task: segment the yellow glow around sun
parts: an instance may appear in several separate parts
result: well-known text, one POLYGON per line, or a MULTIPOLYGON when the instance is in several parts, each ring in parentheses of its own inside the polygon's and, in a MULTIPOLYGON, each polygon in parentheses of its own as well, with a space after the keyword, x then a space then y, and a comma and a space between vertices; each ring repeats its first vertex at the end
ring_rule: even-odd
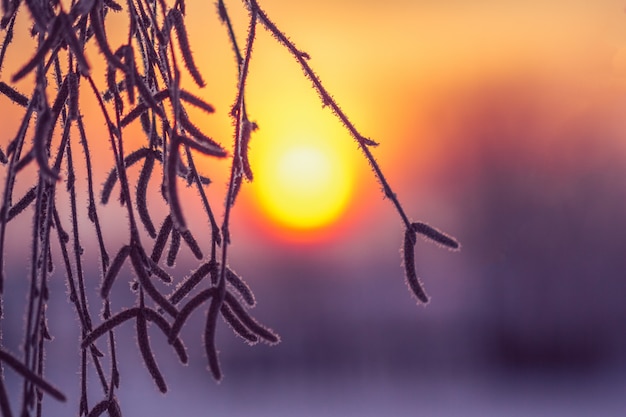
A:
POLYGON ((263 148, 261 152, 254 154, 254 162, 257 168, 254 184, 257 198, 262 208, 271 220, 281 226, 289 229, 303 231, 323 228, 338 219, 345 209, 352 194, 354 174, 350 156, 341 154, 346 150, 320 140, 299 140, 274 142, 263 148))

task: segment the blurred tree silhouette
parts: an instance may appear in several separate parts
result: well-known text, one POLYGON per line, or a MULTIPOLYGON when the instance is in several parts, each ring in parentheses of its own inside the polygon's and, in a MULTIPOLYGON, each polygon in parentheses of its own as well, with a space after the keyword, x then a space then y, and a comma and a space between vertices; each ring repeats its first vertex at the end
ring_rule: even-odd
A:
POLYGON ((185 1, 177 0, 171 7, 162 0, 130 0, 121 5, 113 0, 80 0, 71 2, 3 0, 1 25, 4 35, 0 57, 0 69, 13 39, 19 9, 27 8, 37 52, 9 79, 0 81, 0 92, 24 111, 15 137, 0 152, 0 160, 6 167, 0 222, 0 292, 4 297, 4 260, 12 237, 7 227, 18 215, 33 214, 30 240, 29 289, 21 358, 0 346, 0 361, 21 376, 23 384, 20 400, 9 400, 3 371, 0 367, 0 407, 4 416, 14 415, 12 407, 19 402, 20 415, 41 415, 44 394, 64 402, 65 395, 44 378, 46 344, 51 340, 46 310, 50 297, 61 297, 50 293, 47 286, 55 271, 52 251, 59 251, 69 292, 67 301, 74 307, 81 333, 81 392, 78 415, 121 415, 115 393, 121 386, 116 357, 116 327, 133 320, 139 348, 145 366, 160 391, 167 392, 167 384, 152 353, 149 332, 162 331, 182 364, 188 360, 180 332, 190 314, 202 306, 206 309, 204 344, 212 377, 219 380, 222 376, 215 344, 216 323, 220 315, 247 343, 277 343, 280 337, 254 319, 247 310, 256 304, 251 289, 228 265, 231 210, 244 180, 252 180, 253 174, 248 159, 248 143, 257 126, 246 113, 245 94, 250 60, 258 24, 271 33, 295 58, 321 98, 355 139, 405 226, 404 255, 407 282, 420 303, 429 301, 415 273, 413 252, 417 233, 451 249, 458 248, 458 242, 424 223, 410 221, 369 149, 378 144, 362 135, 349 120, 309 66, 309 55, 298 49, 271 20, 255 0, 244 1, 250 20, 244 47, 240 48, 224 2, 219 0, 216 9, 229 34, 237 62, 238 86, 231 113, 234 124, 232 155, 195 125, 187 110, 193 106, 210 115, 214 110, 211 104, 180 86, 183 67, 200 88, 206 84, 191 52, 185 24, 185 1), (95 98, 115 162, 100 192, 95 188, 92 162, 95 137, 89 135, 81 107, 86 97, 95 98), (221 223, 215 215, 205 190, 210 181, 196 171, 197 154, 230 159, 230 173, 221 223), (85 250, 93 250, 84 243, 85 229, 79 208, 86 201, 89 221, 97 241, 97 251, 101 272, 102 318, 93 317, 89 309, 90 300, 85 284, 85 250), (210 246, 201 249, 188 225, 179 193, 180 182, 197 189, 211 233, 210 246), (118 186, 128 234, 126 243, 117 248, 104 243, 107 224, 99 214, 118 186), (113 45, 107 36, 105 21, 111 13, 124 10, 127 17, 127 40, 120 46, 113 45), (111 303, 121 291, 119 280, 125 264, 135 273, 130 287, 136 298, 133 307, 115 310, 111 303), (183 241, 199 262, 184 280, 165 269, 174 265, 183 241), (166 217, 156 224, 147 201, 150 180, 160 182, 161 198, 170 210, 166 217), (85 49, 96 45, 104 59, 106 91, 99 89, 85 49), (86 380, 90 368, 97 373, 102 392, 99 398, 88 398, 86 380), (36 179, 22 196, 16 184, 31 165, 35 167, 36 179), (139 124, 143 133, 142 146, 129 150, 128 127, 139 124), (18 91, 17 82, 32 75, 34 81, 28 94, 18 91), (86 178, 88 188, 83 196, 76 186, 76 177, 86 178), (135 165, 141 166, 137 179, 131 181, 128 170, 135 165), (69 225, 58 211, 69 210, 69 225), (83 153, 80 161, 75 161, 77 152, 83 153), (176 282, 174 291, 165 285, 176 282))

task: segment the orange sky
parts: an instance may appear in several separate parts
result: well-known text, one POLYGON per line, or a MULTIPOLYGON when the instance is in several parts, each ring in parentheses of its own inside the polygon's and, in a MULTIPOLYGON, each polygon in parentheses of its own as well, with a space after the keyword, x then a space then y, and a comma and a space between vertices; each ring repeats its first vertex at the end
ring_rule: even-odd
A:
MULTIPOLYGON (((365 135, 382 142, 375 154, 410 212, 419 214, 423 204, 419 193, 430 193, 430 179, 446 168, 450 131, 461 132, 470 127, 465 119, 475 100, 498 91, 512 113, 516 111, 514 103, 521 99, 538 108, 552 124, 566 123, 588 109, 602 107, 615 109, 616 101, 625 93, 626 59, 626 14, 620 1, 572 2, 565 7, 561 2, 421 2, 407 1, 375 2, 328 2, 285 5, 282 1, 263 2, 266 9, 299 46, 313 57, 311 63, 342 106, 365 135)), ((272 38, 265 34, 259 37, 253 57, 249 94, 250 112, 262 125, 254 143, 270 140, 274 132, 307 128, 313 131, 334 122, 328 111, 321 110, 317 98, 294 61, 272 38)), ((352 147, 359 178, 355 198, 346 215, 346 223, 353 222, 351 230, 372 224, 368 218, 383 215, 396 225, 393 208, 379 197, 379 187, 348 136, 338 132, 335 138, 338 145, 352 147)), ((243 199, 250 204, 254 219, 263 218, 253 200, 243 199)), ((607 110, 595 116, 608 119, 612 117, 607 110)))
MULTIPOLYGON (((458 1, 433 2, 404 0, 294 2, 279 0, 259 2, 273 19, 299 47, 311 55, 311 65, 361 132, 382 144, 374 152, 409 212, 421 213, 421 192, 431 196, 432 178, 446 170, 448 138, 463 133, 465 117, 475 98, 497 90, 506 104, 518 100, 521 93, 529 103, 541 105, 553 121, 566 120, 586 108, 604 106, 614 110, 626 87, 626 16, 622 1, 571 1, 565 6, 562 1, 501 2, 488 0, 472 2, 458 1)), ((351 138, 344 132, 328 110, 324 109, 293 58, 261 27, 252 58, 247 100, 250 116, 261 128, 253 137, 250 158, 255 169, 255 152, 268 141, 312 135, 334 144, 350 164, 355 178, 354 195, 337 224, 321 234, 329 238, 339 238, 338 233, 351 233, 370 225, 373 217, 381 216, 398 225, 392 206, 380 197, 378 185, 351 138)), ((224 28, 218 21, 212 2, 187 2, 189 35, 193 51, 208 82, 205 89, 197 92, 218 109, 214 116, 192 113, 192 119, 223 144, 231 146, 232 125, 227 113, 233 103, 236 80, 233 59, 224 28)), ((258 203, 250 185, 245 187, 235 211, 234 222, 253 229, 253 241, 293 239, 293 234, 277 232, 258 203)), ((202 169, 215 180, 211 194, 221 205, 227 164, 208 160, 202 169)), ((0 141, 4 149, 16 128, 16 117, 5 98, 0 98, 3 132, 0 141)), ((28 51, 29 42, 18 36, 1 76, 4 81, 31 52, 18 57, 17 50, 28 51)), ((235 20, 239 41, 243 45, 247 20, 239 1, 226 3, 235 20)), ((103 157, 94 162, 102 170, 112 166, 112 157, 107 156, 106 136, 101 137, 103 157)), ((95 69, 102 57, 93 49, 88 54, 95 69)), ((82 106, 85 115, 98 115, 93 106, 82 106)), ((114 39, 116 33, 113 20, 108 29, 114 39)), ((189 76, 182 81, 193 91, 189 76)), ((438 203, 425 209, 437 212, 438 203)), ((100 119, 93 128, 102 132, 100 119)), ((26 81, 19 86, 27 93, 26 81)))

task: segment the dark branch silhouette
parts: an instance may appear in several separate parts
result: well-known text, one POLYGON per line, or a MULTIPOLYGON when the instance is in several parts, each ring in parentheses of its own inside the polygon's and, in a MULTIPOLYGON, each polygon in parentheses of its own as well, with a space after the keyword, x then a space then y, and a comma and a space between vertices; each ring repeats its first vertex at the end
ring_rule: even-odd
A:
MULTIPOLYGON (((408 286, 421 303, 429 302, 416 273, 415 250, 417 233, 449 249, 459 249, 457 240, 422 222, 411 222, 369 148, 379 145, 359 132, 313 70, 308 53, 301 51, 254 0, 244 1, 249 21, 242 50, 224 0, 217 0, 217 13, 226 30, 234 54, 237 88, 230 114, 233 120, 232 153, 203 131, 187 111, 190 106, 200 110, 205 119, 216 111, 206 99, 181 88, 181 77, 188 75, 199 88, 207 84, 190 48, 193 43, 186 26, 185 2, 178 0, 171 7, 162 0, 129 0, 121 4, 111 0, 77 0, 69 6, 54 0, 3 0, 0 28, 4 36, 0 49, 0 71, 11 46, 18 12, 31 16, 31 33, 37 44, 33 52, 8 79, 0 72, 0 96, 19 110, 22 118, 9 143, 0 145, 0 161, 5 171, 0 210, 0 297, 13 296, 4 292, 5 263, 8 244, 7 225, 17 217, 32 216, 28 285, 22 358, 9 354, 0 343, 0 361, 15 370, 22 379, 20 415, 42 415, 42 393, 64 402, 66 396, 43 377, 46 347, 54 341, 47 324, 48 280, 60 270, 68 286, 67 301, 74 309, 81 335, 79 416, 122 415, 115 393, 124 383, 118 370, 116 331, 128 321, 134 320, 137 344, 144 365, 160 392, 167 392, 167 383, 152 352, 151 328, 159 328, 182 363, 188 363, 187 351, 179 334, 193 312, 201 309, 206 318, 203 332, 209 371, 217 381, 222 377, 217 345, 217 321, 220 317, 248 344, 280 342, 280 336, 254 318, 248 310, 257 303, 251 287, 229 266, 232 212, 245 181, 254 181, 253 168, 248 157, 249 146, 257 126, 246 110, 246 89, 258 27, 266 29, 294 58, 320 98, 353 137, 404 225, 404 263, 408 286), (95 143, 103 138, 88 132, 82 106, 85 99, 95 98, 97 118, 88 124, 101 125, 110 153, 96 157, 108 160, 110 169, 103 184, 97 185, 92 163, 95 143), (221 200, 211 201, 206 191, 212 182, 197 171, 197 156, 230 161, 227 188, 221 200), (181 198, 180 186, 194 187, 201 201, 208 230, 192 229, 187 220, 187 202, 181 198), (121 245, 108 244, 108 222, 101 213, 106 205, 120 205, 125 213, 114 226, 128 232, 121 245), (128 21, 122 45, 112 45, 105 27, 111 11, 125 11, 128 21), (100 266, 99 297, 88 296, 84 251, 94 251, 100 266), (182 244, 198 261, 186 278, 179 277, 175 266, 182 244), (136 296, 134 305, 112 312, 118 295, 129 290, 136 296), (87 376, 95 370, 102 393, 93 402, 87 389, 87 376), (16 192, 16 182, 29 180, 25 173, 32 166, 37 174, 27 187, 16 192), (169 210, 160 224, 154 220, 158 198, 169 210), (85 241, 90 226, 98 242, 97 250, 85 241), (92 316, 90 304, 101 304, 101 317, 92 316), (196 238, 208 235, 211 242, 204 248, 196 238), (78 190, 77 179, 87 181, 87 191, 78 190), (87 207, 88 222, 80 218, 80 207, 87 207), (224 207, 221 219, 215 216, 214 206, 224 207), (56 251, 60 251, 60 268, 53 265, 56 251), (63 217, 61 208, 69 207, 69 220, 63 217), (81 155, 85 164, 73 162, 75 155, 81 155), (134 126, 141 127, 139 140, 132 130, 134 126), (87 55, 94 45, 100 54, 87 55), (30 78, 31 92, 23 92, 30 78), (103 73, 95 74, 94 68, 104 68, 103 73), (160 194, 151 188, 158 184, 160 194), (105 66, 91 65, 98 60, 105 66)), ((0 410, 5 417, 13 415, 3 373, 0 366, 0 410)), ((4 319, 0 310, 0 337, 4 319)))

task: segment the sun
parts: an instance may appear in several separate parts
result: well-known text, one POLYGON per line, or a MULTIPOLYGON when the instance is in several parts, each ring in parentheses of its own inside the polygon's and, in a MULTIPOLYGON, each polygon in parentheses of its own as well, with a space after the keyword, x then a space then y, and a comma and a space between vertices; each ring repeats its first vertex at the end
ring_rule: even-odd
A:
POLYGON ((298 232, 316 231, 329 226, 339 219, 344 212, 353 193, 354 176, 350 157, 342 154, 343 150, 321 140, 301 139, 299 140, 274 142, 264 147, 263 151, 254 155, 255 173, 255 194, 261 208, 273 223, 283 228, 298 232))

